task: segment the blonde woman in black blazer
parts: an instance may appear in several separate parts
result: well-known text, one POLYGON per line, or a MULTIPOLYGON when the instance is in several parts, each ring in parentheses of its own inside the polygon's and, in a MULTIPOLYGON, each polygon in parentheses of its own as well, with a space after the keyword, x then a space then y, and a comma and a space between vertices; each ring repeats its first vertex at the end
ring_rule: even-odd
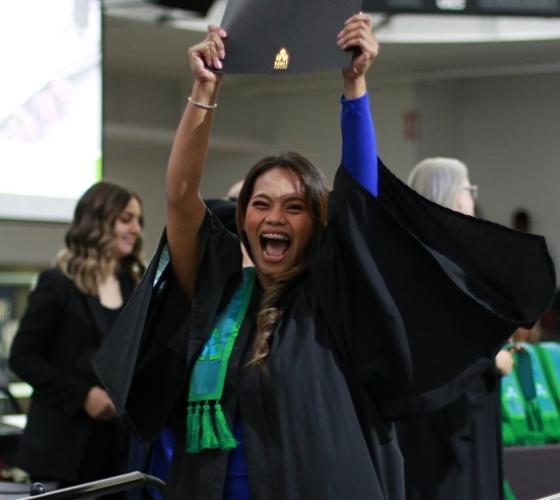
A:
POLYGON ((138 196, 119 186, 104 181, 92 186, 79 201, 65 238, 66 247, 57 257, 56 266, 41 273, 36 287, 30 295, 27 308, 12 346, 10 358, 11 369, 34 388, 26 427, 19 451, 19 465, 29 473, 33 479, 52 480, 67 485, 98 479, 123 472, 126 466, 127 438, 118 421, 114 406, 92 370, 91 361, 133 289, 144 269, 140 255, 143 223, 141 202, 138 196))

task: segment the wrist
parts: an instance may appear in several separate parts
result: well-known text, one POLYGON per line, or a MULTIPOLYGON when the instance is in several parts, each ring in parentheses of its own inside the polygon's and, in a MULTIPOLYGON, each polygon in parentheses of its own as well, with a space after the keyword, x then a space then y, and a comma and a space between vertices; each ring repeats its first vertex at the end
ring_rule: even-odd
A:
POLYGON ((217 82, 200 82, 196 81, 193 85, 191 93, 190 98, 194 101, 205 104, 209 106, 213 106, 217 101, 219 90, 220 84, 217 82))
POLYGON ((360 75, 359 77, 353 78, 345 76, 344 81, 344 97, 349 100, 358 98, 366 94, 367 90, 367 87, 364 75, 360 75))

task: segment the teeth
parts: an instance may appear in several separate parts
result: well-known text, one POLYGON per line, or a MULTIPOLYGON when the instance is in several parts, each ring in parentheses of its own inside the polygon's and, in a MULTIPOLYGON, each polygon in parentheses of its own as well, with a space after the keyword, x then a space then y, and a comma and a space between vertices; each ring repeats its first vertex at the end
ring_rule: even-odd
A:
POLYGON ((285 234, 270 233, 266 233, 262 235, 263 238, 281 240, 287 241, 289 240, 288 236, 284 235, 285 234))

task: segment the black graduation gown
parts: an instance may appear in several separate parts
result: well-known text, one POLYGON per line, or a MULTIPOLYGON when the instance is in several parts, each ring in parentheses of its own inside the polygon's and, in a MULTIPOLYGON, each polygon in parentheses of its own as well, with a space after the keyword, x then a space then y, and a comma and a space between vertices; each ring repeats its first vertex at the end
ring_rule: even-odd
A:
MULTIPOLYGON (((543 239, 451 212, 418 196, 380 165, 380 196, 374 199, 340 168, 330 200, 328 228, 314 252, 309 271, 294 284, 282 303, 283 317, 272 338, 267 373, 241 363, 254 320, 249 312, 229 367, 223 407, 231 424, 238 406, 242 421, 251 490, 255 500, 404 499, 402 464, 391 421, 397 417, 445 404, 466 388, 469 379, 490 364, 497 349, 518 325, 531 325, 546 308, 554 291, 554 271, 543 239)), ((238 240, 208 213, 199 233, 200 265, 194 296, 190 303, 182 295, 166 262, 165 237, 140 285, 96 360, 97 372, 106 385, 124 421, 143 438, 151 441, 171 416, 180 416, 175 428, 183 434, 188 376, 208 337, 215 315, 226 305, 240 278, 241 257, 238 240)), ((169 477, 168 494, 170 499, 222 500, 227 454, 218 450, 187 455, 178 444, 169 477)))
MULTIPOLYGON (((112 325, 111 318, 96 296, 84 293, 57 267, 41 272, 37 285, 30 295, 25 313, 11 347, 10 368, 34 389, 27 417, 27 424, 18 449, 18 465, 30 473, 31 477, 71 484, 90 481, 114 474, 125 472, 126 434, 116 419, 109 421, 95 420, 88 416, 83 408, 89 389, 101 383, 92 368, 92 358, 101 346, 112 325)), ((131 296, 134 286, 132 279, 124 273, 120 273, 119 281, 124 301, 131 296)))
POLYGON ((470 383, 467 391, 450 404, 439 410, 418 416, 412 420, 397 422, 397 435, 404 462, 406 490, 406 500, 469 500, 474 499, 499 500, 503 498, 503 476, 500 408, 500 377, 494 366, 490 366, 482 375, 474 378, 470 383), (429 460, 426 459, 426 450, 429 450, 429 460))

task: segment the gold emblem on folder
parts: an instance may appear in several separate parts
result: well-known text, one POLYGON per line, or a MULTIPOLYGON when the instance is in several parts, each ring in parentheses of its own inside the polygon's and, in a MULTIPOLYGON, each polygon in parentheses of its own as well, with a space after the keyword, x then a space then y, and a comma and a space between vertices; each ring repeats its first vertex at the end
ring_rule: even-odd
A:
POLYGON ((281 48, 275 58, 274 67, 275 70, 285 70, 288 68, 289 60, 289 54, 285 48, 281 48))

